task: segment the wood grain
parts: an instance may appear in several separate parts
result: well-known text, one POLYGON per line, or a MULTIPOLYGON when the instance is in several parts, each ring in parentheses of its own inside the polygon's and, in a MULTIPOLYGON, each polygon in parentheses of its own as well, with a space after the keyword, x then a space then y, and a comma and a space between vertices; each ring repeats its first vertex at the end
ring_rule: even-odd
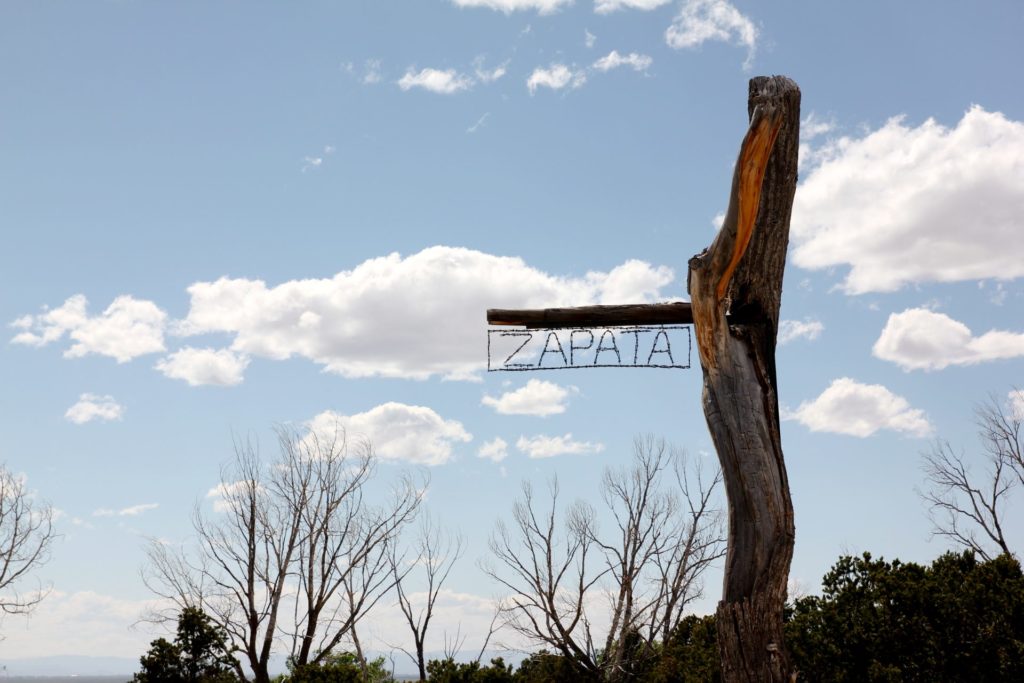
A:
POLYGON ((722 466, 729 506, 729 538, 722 599, 717 609, 717 634, 720 648, 723 682, 789 682, 789 662, 783 638, 783 611, 795 536, 794 516, 780 436, 775 349, 790 218, 797 177, 800 90, 790 78, 777 76, 751 79, 747 106, 751 122, 739 155, 725 220, 711 247, 689 261, 689 289, 704 382, 703 401, 706 420, 722 466), (756 218, 751 225, 751 200, 757 204, 756 218))

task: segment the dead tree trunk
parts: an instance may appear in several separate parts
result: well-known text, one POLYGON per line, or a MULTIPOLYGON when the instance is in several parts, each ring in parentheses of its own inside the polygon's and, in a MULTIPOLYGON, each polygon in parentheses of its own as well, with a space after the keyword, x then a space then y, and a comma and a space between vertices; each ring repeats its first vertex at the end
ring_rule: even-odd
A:
POLYGON ((729 504, 729 533, 723 595, 717 611, 717 630, 724 682, 788 682, 789 662, 783 639, 782 617, 794 540, 794 518, 780 437, 775 347, 791 210, 796 186, 800 91, 788 77, 757 77, 750 81, 748 107, 750 123, 737 163, 724 225, 709 248, 689 261, 689 288, 704 381, 703 402, 707 423, 721 462, 729 504))

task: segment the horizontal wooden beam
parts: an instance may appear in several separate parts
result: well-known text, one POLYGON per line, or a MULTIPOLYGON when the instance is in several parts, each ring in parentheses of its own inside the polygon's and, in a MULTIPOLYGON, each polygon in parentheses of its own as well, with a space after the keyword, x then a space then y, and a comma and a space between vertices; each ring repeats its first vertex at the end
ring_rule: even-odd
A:
POLYGON ((693 320, 690 302, 674 302, 670 303, 626 305, 599 305, 578 307, 516 310, 512 309, 487 309, 487 322, 491 325, 521 326, 529 329, 542 328, 582 328, 637 325, 692 324, 693 320))

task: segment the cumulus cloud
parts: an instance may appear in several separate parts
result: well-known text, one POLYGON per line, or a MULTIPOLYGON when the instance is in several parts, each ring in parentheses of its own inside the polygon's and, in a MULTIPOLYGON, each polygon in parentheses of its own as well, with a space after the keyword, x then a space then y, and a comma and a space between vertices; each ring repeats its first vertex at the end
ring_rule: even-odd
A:
POLYGON ((471 88, 473 84, 473 79, 452 69, 442 70, 431 68, 424 68, 418 72, 408 71, 398 82, 399 87, 405 91, 415 88, 419 88, 439 94, 453 94, 471 88))
POLYGON ((526 385, 514 391, 508 392, 497 398, 486 396, 481 400, 484 405, 494 408, 497 413, 508 415, 528 415, 544 417, 551 415, 564 413, 570 392, 577 391, 576 387, 563 387, 552 382, 534 379, 530 379, 526 385))
POLYGON ((800 141, 810 141, 820 136, 825 135, 833 131, 836 125, 834 119, 825 119, 820 116, 816 112, 812 111, 803 118, 800 123, 800 141))
POLYGON ((644 71, 650 67, 653 61, 651 57, 647 55, 639 54, 634 52, 627 55, 620 55, 617 51, 613 50, 607 55, 599 59, 594 63, 593 67, 598 70, 604 72, 623 66, 627 66, 636 71, 644 71))
POLYGON ((350 437, 365 437, 370 441, 377 457, 386 460, 403 461, 420 465, 443 465, 451 459, 455 444, 472 441, 472 436, 459 421, 445 419, 428 407, 408 405, 395 402, 388 402, 364 412, 348 416, 332 411, 324 411, 309 421, 310 432, 332 435, 338 426, 344 428, 350 437))
POLYGON ((696 48, 708 41, 730 42, 746 47, 749 52, 744 67, 749 67, 756 49, 758 34, 758 30, 754 23, 727 0, 684 0, 679 13, 665 33, 665 38, 668 45, 674 49, 696 48))
POLYGON ((604 449, 604 445, 600 443, 573 440, 571 432, 561 436, 550 436, 540 435, 529 437, 521 436, 518 440, 516 445, 518 449, 532 459, 548 458, 568 454, 591 454, 600 452, 604 449))
POLYGON ((106 508, 97 509, 92 514, 97 517, 108 517, 119 516, 123 517, 128 516, 133 517, 138 516, 147 511, 157 509, 160 505, 156 503, 146 503, 115 510, 106 508))
POLYGON ((249 357, 224 349, 184 347, 157 362, 155 368, 170 378, 184 380, 191 386, 209 385, 230 386, 241 384, 244 372, 249 363, 249 357))
POLYGON ((812 341, 818 338, 825 326, 819 321, 808 318, 802 321, 792 320, 784 320, 780 322, 778 337, 778 344, 783 345, 795 340, 802 338, 812 341))
POLYGON ((1024 333, 992 330, 976 337, 965 324, 943 314, 923 308, 912 308, 899 313, 891 314, 879 338, 873 346, 873 354, 878 358, 896 363, 904 370, 938 370, 951 365, 970 365, 988 361, 1024 356, 1024 333))
POLYGON ((812 401, 802 403, 794 412, 784 411, 783 419, 797 421, 815 432, 829 432, 866 438, 883 428, 917 437, 924 437, 931 433, 932 427, 923 411, 911 407, 905 398, 894 394, 882 385, 863 384, 846 377, 835 380, 822 394, 812 401))
POLYGON ((124 409, 122 405, 118 404, 112 396, 84 393, 80 395, 79 400, 66 411, 65 418, 69 421, 79 425, 87 423, 93 420, 110 421, 122 419, 124 409))
POLYGON ((440 94, 450 95, 470 89, 479 83, 485 85, 495 82, 507 74, 508 60, 492 68, 485 67, 485 59, 481 56, 476 58, 473 62, 473 75, 464 74, 452 69, 443 70, 432 68, 425 68, 418 71, 411 67, 397 83, 402 90, 406 91, 417 88, 440 94))
POLYGON ((74 343, 62 353, 68 359, 94 354, 111 357, 124 364, 137 356, 164 351, 164 332, 167 315, 151 301, 139 300, 127 295, 117 297, 101 315, 89 316, 87 298, 80 293, 67 299, 60 307, 35 315, 26 315, 14 321, 10 326, 22 330, 11 339, 12 343, 40 347, 59 341, 67 334, 74 343))
POLYGON ((547 68, 537 67, 527 79, 527 86, 531 94, 535 93, 538 88, 543 87, 553 90, 560 90, 566 87, 579 88, 586 82, 586 73, 581 70, 574 70, 561 63, 553 63, 547 68))
POLYGON ((843 137, 827 145, 817 155, 822 159, 799 186, 792 213, 793 262, 802 268, 821 269, 848 265, 850 270, 841 286, 847 294, 895 291, 910 283, 959 281, 990 278, 1006 280, 1024 275, 1024 241, 1019 239, 1024 220, 1024 185, 1019 180, 1024 162, 1024 124, 974 106, 952 130, 931 119, 916 127, 906 125, 903 116, 894 118, 860 138, 843 137))
POLYGON ((634 9, 647 11, 655 9, 669 3, 672 0, 594 0, 595 12, 601 14, 607 14, 622 9, 634 9))
POLYGON ((272 288, 257 280, 223 278, 214 282, 200 282, 190 286, 191 308, 179 331, 184 334, 223 332, 235 335, 231 348, 235 353, 277 359, 301 356, 323 365, 327 371, 350 377, 380 376, 424 379, 436 374, 453 379, 471 379, 486 363, 479 336, 483 326, 481 312, 492 307, 524 308, 652 301, 664 298, 660 291, 675 279, 671 269, 631 260, 607 272, 592 272, 576 278, 549 275, 526 265, 521 259, 495 256, 463 248, 432 247, 405 258, 397 254, 369 260, 332 278, 287 281, 272 288))
POLYGON ((494 462, 500 462, 508 456, 508 445, 506 441, 499 437, 496 438, 483 444, 480 448, 477 454, 480 458, 488 459, 494 462))
POLYGON ((595 44, 597 39, 596 36, 585 29, 584 34, 584 43, 587 48, 592 48, 595 44))
POLYGON ((515 11, 534 10, 541 14, 549 14, 556 11, 562 7, 572 4, 573 0, 452 0, 454 4, 460 7, 481 7, 500 11, 508 14, 515 11))
POLYGON ((833 119, 825 119, 816 113, 812 111, 800 121, 800 127, 798 157, 798 170, 802 174, 809 168, 819 165, 823 161, 828 159, 834 152, 835 142, 829 138, 822 144, 815 144, 815 140, 822 136, 827 136, 835 130, 836 124, 833 119))

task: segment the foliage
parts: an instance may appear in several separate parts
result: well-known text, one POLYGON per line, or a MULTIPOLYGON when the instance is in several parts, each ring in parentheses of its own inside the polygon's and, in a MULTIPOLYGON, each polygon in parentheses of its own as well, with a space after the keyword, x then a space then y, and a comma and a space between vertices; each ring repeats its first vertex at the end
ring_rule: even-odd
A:
POLYGON ((584 683, 598 680, 593 674, 582 671, 572 659, 559 654, 554 654, 544 650, 531 655, 522 661, 513 679, 517 683, 584 683))
POLYGON ((455 662, 451 657, 440 660, 431 660, 427 663, 426 668, 431 683, 512 683, 516 680, 513 675, 513 666, 505 664, 501 657, 492 659, 490 665, 482 665, 477 661, 463 663, 455 662))
POLYGON ((862 557, 843 556, 823 579, 823 595, 806 597, 796 601, 785 631, 794 664, 802 679, 825 682, 880 681, 991 681, 1024 680, 1024 580, 1019 563, 1007 554, 985 562, 968 552, 944 554, 929 567, 895 561, 874 560, 867 552, 862 557))
POLYGON ((178 619, 177 634, 173 643, 163 638, 152 641, 150 650, 140 658, 141 671, 134 675, 132 683, 231 683, 238 680, 234 672, 237 667, 237 661, 232 655, 227 643, 226 633, 198 608, 191 607, 183 609, 178 619))
POLYGON ((717 683, 721 680, 720 659, 716 638, 715 615, 704 616, 688 615, 674 629, 668 642, 662 645, 658 658, 648 672, 640 679, 654 683, 717 683))
POLYGON ((290 675, 277 679, 283 683, 392 683, 396 680, 386 668, 383 656, 366 663, 366 674, 365 679, 358 655, 350 652, 342 652, 329 654, 317 663, 300 664, 290 666, 290 675))

